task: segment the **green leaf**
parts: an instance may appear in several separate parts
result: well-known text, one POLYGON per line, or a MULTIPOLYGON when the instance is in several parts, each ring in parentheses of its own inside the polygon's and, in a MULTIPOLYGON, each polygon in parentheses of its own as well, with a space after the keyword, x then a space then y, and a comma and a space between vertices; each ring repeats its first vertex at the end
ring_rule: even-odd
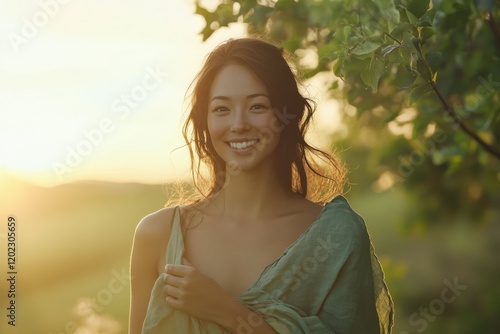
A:
POLYGON ((409 100, 410 104, 412 104, 416 102, 424 95, 428 92, 432 90, 432 87, 427 83, 423 83, 419 85, 418 85, 412 89, 409 96, 409 100))
POLYGON ((254 6, 254 11, 252 15, 249 19, 248 21, 251 22, 255 22, 257 23, 262 22, 266 22, 270 15, 273 11, 274 9, 270 7, 259 5, 254 6))
POLYGON ((425 58, 427 62, 427 63, 434 72, 438 69, 441 63, 442 57, 442 53, 440 52, 429 52, 425 54, 425 58))
POLYGON ((379 9, 379 14, 381 15, 381 19, 386 23, 389 30, 392 30, 395 26, 399 24, 400 20, 400 13, 396 8, 395 4, 393 0, 378 0, 373 2, 379 9))
POLYGON ((434 29, 430 27, 419 27, 419 29, 420 37, 421 37, 423 41, 425 41, 432 37, 435 33, 434 29))
POLYGON ((214 31, 210 26, 212 22, 216 20, 216 16, 215 14, 210 12, 206 9, 200 6, 198 0, 196 3, 195 14, 201 15, 205 20, 205 25, 204 29, 199 33, 203 36, 203 41, 205 41, 211 36, 214 31))
POLYGON ((371 84, 371 74, 369 68, 369 64, 362 72, 361 70, 360 76, 363 82, 366 86, 370 86, 371 84))
POLYGON ((392 44, 394 45, 388 45, 383 48, 382 49, 381 51, 383 56, 385 57, 391 53, 393 51, 401 46, 402 45, 396 44, 392 44))
POLYGON ((250 10, 256 6, 257 6, 257 1, 255 0, 245 0, 243 1, 239 1, 240 7, 240 9, 238 15, 246 15, 250 10))
POLYGON ((343 77, 343 59, 337 59, 334 64, 332 68, 332 70, 335 76, 339 77, 343 77))
POLYGON ((412 13, 416 18, 420 18, 421 17, 426 13, 429 8, 430 2, 430 0, 410 0, 406 7, 408 11, 412 13))
POLYGON ((419 18, 417 22, 417 26, 422 27, 433 27, 431 18, 427 15, 425 15, 420 18, 419 18))
POLYGON ((418 21, 418 19, 412 12, 407 9, 405 9, 405 11, 408 21, 411 25, 416 26, 418 21))
POLYGON ((379 81, 385 67, 385 63, 376 57, 374 57, 370 63, 368 74, 368 84, 371 88, 373 93, 377 92, 378 86, 379 81))
POLYGON ((238 16, 233 14, 233 8, 232 4, 228 3, 222 3, 218 6, 214 12, 210 12, 205 8, 200 6, 199 1, 196 1, 195 14, 201 15, 205 20, 205 27, 200 33, 203 37, 203 41, 206 41, 213 33, 217 29, 222 26, 227 26, 231 23, 237 20, 238 16), (211 28, 213 23, 217 28, 211 28))
POLYGON ((423 59, 419 58, 417 61, 417 70, 422 77, 427 81, 429 81, 432 79, 432 75, 427 64, 426 63, 423 59))
POLYGON ((393 29, 390 33, 390 35, 394 38, 402 38, 403 34, 407 32, 411 29, 411 24, 403 21, 399 23, 398 26, 393 29))
POLYGON ((402 38, 402 45, 405 47, 410 48, 414 48, 413 38, 415 37, 414 35, 409 32, 404 32, 402 38))
POLYGON ((332 16, 334 16, 333 9, 327 2, 314 2, 310 3, 309 9, 308 22, 310 25, 314 25, 327 26, 330 21, 332 16))
POLYGON ((358 55, 365 55, 373 52, 378 49, 381 45, 380 44, 365 40, 365 41, 357 45, 352 51, 353 54, 358 55))
POLYGON ((385 68, 385 62, 379 59, 380 58, 375 58, 373 62, 372 63, 372 69, 374 73, 372 77, 371 83, 372 91, 375 92, 377 91, 379 82, 381 77, 384 72, 385 68))
POLYGON ((230 3, 221 3, 217 8, 214 14, 218 15, 217 16, 217 22, 218 22, 220 26, 228 26, 228 24, 236 21, 237 20, 237 16, 233 14, 233 5, 230 3))
POLYGON ((415 71, 408 70, 402 69, 404 68, 399 68, 395 78, 394 81, 394 85, 399 89, 404 89, 408 88, 413 85, 417 77, 417 75, 413 72, 415 71))
POLYGON ((350 26, 345 26, 342 30, 341 40, 346 43, 347 43, 351 35, 352 29, 352 27, 350 26))
POLYGON ((300 48, 302 40, 301 36, 295 35, 282 42, 282 46, 287 50, 291 51, 292 52, 300 48))

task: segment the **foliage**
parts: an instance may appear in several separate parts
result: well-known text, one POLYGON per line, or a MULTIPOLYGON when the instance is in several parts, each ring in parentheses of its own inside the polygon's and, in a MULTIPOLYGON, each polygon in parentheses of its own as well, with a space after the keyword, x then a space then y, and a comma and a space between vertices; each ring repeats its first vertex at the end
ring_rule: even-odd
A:
POLYGON ((264 36, 296 55, 296 65, 306 79, 324 71, 332 74, 331 94, 345 101, 345 110, 356 109, 355 117, 345 116, 346 123, 352 123, 345 144, 350 148, 346 154, 347 163, 360 165, 353 176, 369 183, 385 178, 385 189, 404 182, 404 187, 410 190, 418 204, 408 221, 408 226, 413 228, 433 222, 449 222, 458 215, 465 215, 478 222, 491 215, 499 203, 500 155, 500 26, 497 22, 500 12, 499 4, 493 0, 332 0, 239 0, 222 0, 214 11, 209 11, 198 3, 196 12, 205 18, 207 27, 201 32, 205 41, 218 28, 240 20, 247 23, 249 33, 264 36), (375 137, 367 141, 359 137, 360 133, 372 133, 375 137), (310 60, 313 54, 315 61, 306 62, 305 54, 310 60))

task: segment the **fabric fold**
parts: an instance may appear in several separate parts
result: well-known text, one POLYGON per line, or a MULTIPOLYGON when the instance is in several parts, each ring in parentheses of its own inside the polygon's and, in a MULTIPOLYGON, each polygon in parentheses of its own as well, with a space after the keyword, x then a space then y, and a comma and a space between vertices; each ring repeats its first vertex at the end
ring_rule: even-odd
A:
MULTIPOLYGON (((296 333, 300 334, 327 333, 334 333, 332 329, 328 327, 315 315, 307 315, 301 309, 286 303, 263 290, 253 289, 255 290, 240 297, 239 300, 246 304, 247 307, 263 316, 264 320, 279 333, 296 333)), ((263 323, 256 321, 248 321, 243 324, 249 328, 248 333, 251 329, 258 334, 258 328, 263 323)))

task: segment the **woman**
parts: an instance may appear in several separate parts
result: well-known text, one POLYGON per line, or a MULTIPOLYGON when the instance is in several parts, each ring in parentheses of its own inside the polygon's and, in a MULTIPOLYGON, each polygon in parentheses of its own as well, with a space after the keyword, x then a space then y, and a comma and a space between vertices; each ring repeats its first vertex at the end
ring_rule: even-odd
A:
POLYGON ((131 300, 130 333, 389 333, 392 326, 392 303, 363 221, 340 195, 344 182, 344 168, 334 157, 307 144, 304 136, 313 112, 312 103, 301 95, 294 75, 283 55, 283 50, 257 39, 232 39, 217 47, 207 58, 194 86, 190 113, 184 127, 184 134, 191 153, 194 184, 202 196, 194 203, 162 209, 144 218, 137 226, 131 260, 131 300), (208 177, 199 170, 204 165, 208 168, 208 177))

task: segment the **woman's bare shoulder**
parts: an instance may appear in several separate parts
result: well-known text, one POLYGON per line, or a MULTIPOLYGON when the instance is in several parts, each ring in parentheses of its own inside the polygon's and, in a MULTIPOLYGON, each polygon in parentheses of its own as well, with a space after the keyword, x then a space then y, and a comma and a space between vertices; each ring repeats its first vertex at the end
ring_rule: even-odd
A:
POLYGON ((138 237, 152 240, 157 239, 163 239, 170 234, 171 227, 175 212, 175 207, 167 207, 159 210, 148 215, 141 219, 136 228, 135 235, 136 233, 136 238, 138 237))

